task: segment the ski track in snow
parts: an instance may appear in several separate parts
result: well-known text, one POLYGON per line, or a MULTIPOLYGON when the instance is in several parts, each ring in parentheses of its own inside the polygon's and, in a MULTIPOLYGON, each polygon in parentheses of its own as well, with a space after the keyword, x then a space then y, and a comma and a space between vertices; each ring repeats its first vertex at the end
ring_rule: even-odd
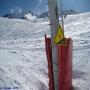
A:
MULTIPOLYGON (((48 76, 47 61, 45 51, 44 35, 47 34, 49 37, 50 35, 49 23, 48 20, 42 19, 38 19, 35 21, 31 21, 15 19, 10 19, 0 18, 0 88, 9 87, 11 87, 11 90, 15 90, 13 89, 14 87, 18 88, 16 90, 48 90, 48 76)), ((71 15, 66 17, 64 22, 65 24, 65 36, 68 37, 72 37, 73 41, 73 84, 74 90, 90 90, 90 72, 89 68, 90 62, 90 54, 89 56, 90 50, 90 39, 89 41, 90 35, 90 13, 84 13, 86 14, 71 15)))

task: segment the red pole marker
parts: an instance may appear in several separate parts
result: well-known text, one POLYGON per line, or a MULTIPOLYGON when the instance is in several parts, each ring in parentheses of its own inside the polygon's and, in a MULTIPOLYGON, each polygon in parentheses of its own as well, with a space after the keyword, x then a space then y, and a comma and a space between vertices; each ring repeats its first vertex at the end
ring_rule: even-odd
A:
POLYGON ((51 43, 51 39, 46 37, 46 34, 45 36, 45 42, 46 52, 48 64, 48 69, 49 83, 49 90, 54 90, 54 79, 53 72, 53 68, 52 55, 51 43))
POLYGON ((58 56, 59 70, 58 68, 59 72, 58 74, 58 78, 59 82, 58 80, 59 86, 59 90, 72 90, 72 40, 70 39, 66 39, 67 43, 67 46, 62 45, 58 45, 58 56))

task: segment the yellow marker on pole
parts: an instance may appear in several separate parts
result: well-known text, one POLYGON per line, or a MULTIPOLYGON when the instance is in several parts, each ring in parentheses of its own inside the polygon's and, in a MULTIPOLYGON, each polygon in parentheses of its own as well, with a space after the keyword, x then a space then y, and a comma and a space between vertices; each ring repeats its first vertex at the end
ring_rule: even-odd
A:
POLYGON ((60 25, 59 24, 58 29, 56 35, 54 38, 54 42, 55 44, 59 44, 66 45, 64 34, 64 33, 60 25))

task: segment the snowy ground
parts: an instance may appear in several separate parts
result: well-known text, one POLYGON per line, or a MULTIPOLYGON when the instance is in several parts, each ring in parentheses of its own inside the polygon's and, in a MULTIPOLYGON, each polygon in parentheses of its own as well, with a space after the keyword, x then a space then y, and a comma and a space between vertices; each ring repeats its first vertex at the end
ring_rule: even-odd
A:
POLYGON ((73 38, 73 85, 75 88, 75 90, 90 90, 90 69, 89 71, 90 63, 90 55, 89 57, 90 53, 90 38, 89 40, 90 36, 90 13, 87 13, 85 14, 73 16, 68 16, 70 17, 66 18, 65 23, 65 31, 66 31, 65 33, 67 37, 69 36, 73 38))
MULTIPOLYGON (((11 90, 15 87, 19 89, 20 90, 47 90, 48 88, 48 77, 47 72, 48 74, 47 66, 47 62, 45 53, 44 42, 44 34, 48 32, 46 25, 39 25, 43 23, 37 23, 36 23, 24 20, 12 20, 1 18, 0 19, 0 87, 2 88, 9 87, 13 88, 11 90)), ((41 21, 39 20, 41 22, 43 21, 41 19, 41 21)))
MULTIPOLYGON (((48 22, 49 24, 48 20, 43 20, 45 19, 31 21, 23 20, 10 19, 0 18, 0 90, 4 90, 8 88, 11 90, 48 90, 48 76, 47 61, 45 51, 44 38, 44 34, 48 34, 50 37, 50 32, 48 22)), ((86 13, 86 14, 71 16, 66 17, 65 22, 65 36, 68 37, 72 37, 73 41, 73 85, 75 88, 75 90, 90 90, 90 72, 89 68, 90 62, 90 55, 89 57, 90 49, 90 39, 89 41, 90 35, 90 13, 86 13)))

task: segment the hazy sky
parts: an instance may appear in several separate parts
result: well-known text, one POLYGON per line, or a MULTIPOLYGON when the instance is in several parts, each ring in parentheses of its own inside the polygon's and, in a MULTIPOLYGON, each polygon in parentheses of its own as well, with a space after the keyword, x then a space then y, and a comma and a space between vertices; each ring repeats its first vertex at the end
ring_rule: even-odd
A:
MULTIPOLYGON (((38 13, 43 12, 48 9, 48 5, 46 4, 48 4, 48 0, 0 0, 0 15, 4 15, 5 13, 14 12, 16 10, 18 10, 20 12, 23 10, 35 10, 33 11, 37 13, 38 11, 38 13)), ((63 9, 68 10, 69 9, 73 9, 80 12, 90 11, 90 0, 61 0, 62 2, 63 9)))
POLYGON ((40 12, 46 9, 47 9, 47 5, 46 4, 47 0, 0 0, 0 15, 2 15, 9 12, 13 12, 15 10, 19 9, 20 11, 23 10, 34 10, 34 12, 40 12))
POLYGON ((62 2, 63 9, 68 9, 66 8, 70 9, 73 9, 79 12, 86 12, 90 11, 90 0, 61 0, 62 2))

